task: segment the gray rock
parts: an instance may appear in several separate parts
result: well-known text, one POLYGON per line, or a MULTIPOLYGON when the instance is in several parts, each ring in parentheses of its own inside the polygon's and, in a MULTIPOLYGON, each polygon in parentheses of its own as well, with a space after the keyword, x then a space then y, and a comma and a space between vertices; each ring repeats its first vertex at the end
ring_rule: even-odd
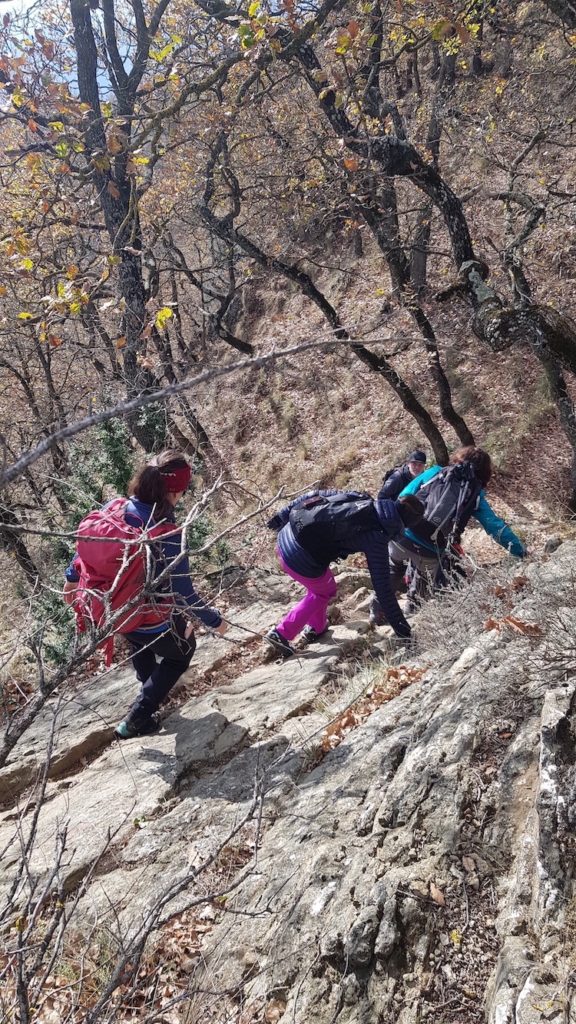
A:
POLYGON ((562 538, 552 535, 546 539, 543 549, 545 553, 550 554, 556 551, 560 546, 563 542, 562 538))
MULTIPOLYGON (((61 775, 49 781, 30 864, 31 882, 48 879, 56 839, 68 822, 67 853, 60 872, 68 889, 87 880, 77 911, 77 932, 97 926, 127 942, 156 906, 161 921, 192 906, 220 885, 226 888, 226 903, 212 902, 194 985, 212 992, 233 992, 241 1005, 265 1007, 271 993, 282 992, 286 1019, 309 1024, 363 1024, 377 1020, 406 1024, 432 1020, 454 989, 460 999, 475 1000, 474 1019, 483 1011, 489 1024, 536 1024, 536 1020, 566 1021, 568 1011, 557 997, 572 969, 568 937, 574 884, 571 853, 576 816, 575 722, 576 688, 567 641, 576 628, 576 544, 566 541, 545 561, 521 567, 529 585, 514 584, 519 569, 510 563, 505 605, 491 583, 461 595, 462 608, 437 601, 438 629, 451 630, 449 647, 402 658, 410 669, 421 668, 400 693, 357 719, 345 712, 355 681, 341 679, 343 665, 372 664, 373 684, 385 686, 400 671, 382 634, 365 637, 348 621, 286 663, 259 666, 218 686, 220 640, 214 642, 213 689, 169 716, 159 736, 93 750, 83 771, 70 771, 84 738, 101 728, 77 706, 67 711, 57 741, 61 775), (539 624, 536 633, 508 626, 472 635, 467 622, 511 614, 519 621, 539 624), (342 730, 335 750, 321 742, 326 723, 336 718, 342 730), (250 815, 255 792, 263 795, 260 833, 250 815), (98 873, 89 873, 104 850, 98 873), (227 868, 218 875, 219 853, 227 868)), ((20 839, 32 821, 32 807, 15 806, 0 815, 0 849, 4 850, 0 897, 17 871, 20 839)), ((29 783, 40 761, 41 729, 15 752, 6 777, 20 770, 29 783)), ((100 714, 110 722, 120 692, 101 690, 100 714)), ((223 1024, 232 1011, 226 1000, 211 1006, 213 1024, 223 1024)), ((271 594, 275 612, 288 591, 271 594)), ((359 587, 357 574, 350 574, 350 594, 359 587)), ((16 896, 20 901, 30 881, 24 878, 16 896)))

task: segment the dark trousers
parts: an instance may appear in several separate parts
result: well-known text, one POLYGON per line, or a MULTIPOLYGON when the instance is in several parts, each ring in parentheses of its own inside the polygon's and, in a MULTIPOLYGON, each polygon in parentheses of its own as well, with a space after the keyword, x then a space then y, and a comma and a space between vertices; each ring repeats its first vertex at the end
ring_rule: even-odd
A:
POLYGON ((167 697, 171 689, 190 665, 196 646, 194 635, 185 640, 184 633, 187 624, 184 619, 176 619, 170 629, 160 634, 154 639, 141 633, 126 634, 133 650, 132 659, 138 680, 142 683, 140 694, 130 709, 128 717, 133 720, 149 718, 167 697))
MULTIPOLYGON (((410 605, 415 608, 424 600, 428 599, 433 592, 435 577, 441 566, 440 557, 408 541, 402 542, 391 541, 389 545, 390 587, 394 593, 407 592, 410 605), (408 575, 409 583, 405 582, 408 575)), ((383 625, 387 622, 377 598, 374 597, 371 604, 371 617, 376 625, 383 625)))

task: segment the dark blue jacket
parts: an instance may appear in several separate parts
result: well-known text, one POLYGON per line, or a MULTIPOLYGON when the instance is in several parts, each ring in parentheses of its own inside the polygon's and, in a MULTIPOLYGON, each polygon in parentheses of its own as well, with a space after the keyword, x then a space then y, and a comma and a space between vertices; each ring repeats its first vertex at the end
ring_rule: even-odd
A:
MULTIPOLYGON (((177 604, 188 609, 209 628, 217 628, 222 620, 217 611, 206 604, 204 600, 197 594, 192 583, 188 556, 184 555, 179 560, 174 569, 170 574, 170 591, 175 597, 177 604)), ((144 503, 132 496, 128 502, 126 512, 126 521, 129 525, 139 527, 144 523, 150 527, 154 525, 152 514, 153 506, 144 503)), ((162 559, 157 561, 156 576, 161 573, 166 563, 170 563, 180 555, 182 539, 181 532, 177 532, 165 538, 159 538, 158 543, 162 552, 162 559)), ((79 574, 74 564, 76 555, 64 573, 68 582, 78 582, 79 574)), ((153 633, 166 631, 170 626, 170 619, 165 622, 139 632, 153 633)), ((166 522, 176 522, 173 515, 164 517, 166 522)))
POLYGON ((408 463, 395 468, 383 483, 377 498, 395 500, 399 497, 404 488, 414 479, 413 475, 410 470, 408 463))
MULTIPOLYGON (((351 533, 350 538, 341 545, 340 557, 345 558, 352 554, 361 552, 365 554, 374 590, 384 613, 397 636, 408 638, 411 633, 409 624, 402 613, 390 584, 389 572, 388 541, 401 533, 404 527, 397 510, 395 502, 379 498, 373 504, 381 528, 351 533)), ((297 541, 289 521, 290 511, 308 498, 317 495, 328 496, 339 492, 335 490, 309 492, 287 506, 269 523, 283 524, 278 535, 278 551, 285 563, 292 571, 305 578, 317 578, 325 572, 328 565, 315 561, 313 552, 307 550, 297 541)), ((347 492, 360 499, 368 495, 355 492, 347 492)))

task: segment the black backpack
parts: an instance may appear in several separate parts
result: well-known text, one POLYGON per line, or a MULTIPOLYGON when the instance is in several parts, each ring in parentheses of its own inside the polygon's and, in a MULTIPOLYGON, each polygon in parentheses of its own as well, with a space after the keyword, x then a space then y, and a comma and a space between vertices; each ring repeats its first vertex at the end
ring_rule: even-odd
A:
POLYGON ((339 492, 329 496, 316 496, 309 498, 301 505, 291 510, 289 520, 296 539, 320 564, 328 563, 342 556, 342 548, 353 534, 381 528, 373 500, 369 495, 356 492, 339 492))
POLYGON ((462 462, 445 468, 417 490, 417 497, 424 503, 425 509, 423 523, 424 529, 417 532, 425 534, 427 539, 443 548, 460 534, 465 527, 476 505, 481 486, 470 463, 462 462))

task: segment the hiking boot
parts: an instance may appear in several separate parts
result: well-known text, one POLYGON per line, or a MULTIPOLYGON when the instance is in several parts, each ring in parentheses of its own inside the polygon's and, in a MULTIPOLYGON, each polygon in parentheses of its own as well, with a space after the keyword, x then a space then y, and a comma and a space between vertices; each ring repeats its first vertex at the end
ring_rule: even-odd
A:
POLYGON ((274 649, 274 653, 284 659, 288 658, 295 654, 294 648, 291 645, 276 629, 270 629, 265 635, 265 639, 271 644, 274 649))
POLYGON ((154 714, 149 717, 136 719, 127 718, 120 723, 115 730, 115 736, 119 739, 128 739, 153 734, 159 731, 161 724, 161 720, 159 714, 154 714))
POLYGON ((328 625, 320 632, 316 631, 311 625, 307 625, 302 632, 302 640, 306 645, 314 642, 325 636, 328 631, 328 625))

